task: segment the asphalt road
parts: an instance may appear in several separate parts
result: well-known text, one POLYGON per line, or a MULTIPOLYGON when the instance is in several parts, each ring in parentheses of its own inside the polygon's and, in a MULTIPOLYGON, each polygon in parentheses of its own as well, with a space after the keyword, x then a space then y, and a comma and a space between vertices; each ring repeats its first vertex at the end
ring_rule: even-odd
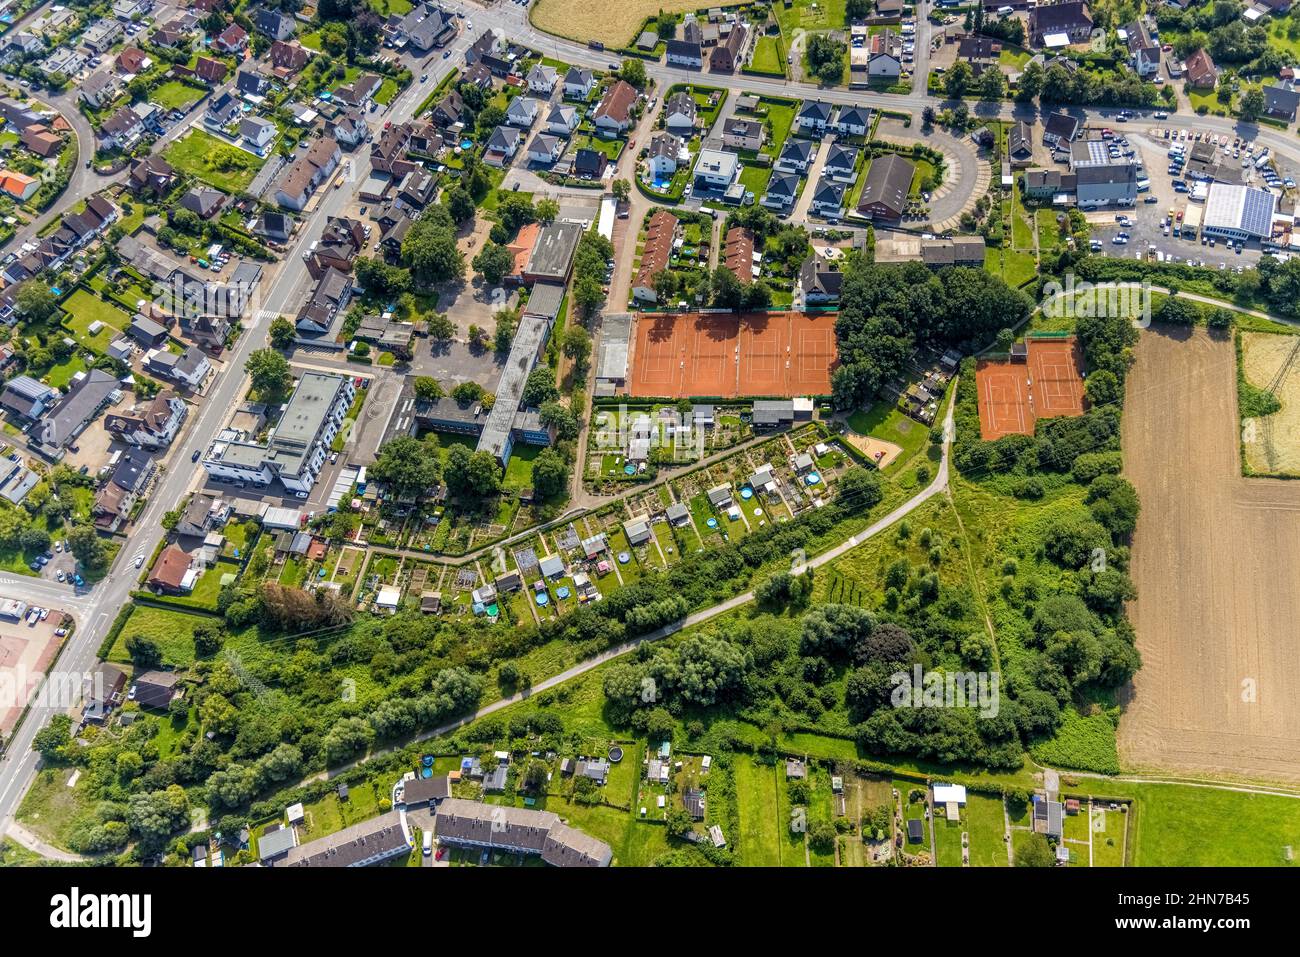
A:
MULTIPOLYGON (((162 476, 105 580, 80 594, 66 585, 18 576, 0 577, 0 594, 72 612, 79 625, 61 653, 55 668, 61 673, 86 674, 94 667, 99 646, 119 609, 127 603, 141 573, 133 566, 136 556, 150 556, 165 533, 160 523, 164 513, 175 506, 202 478, 201 467, 190 465, 186 452, 208 446, 247 389, 243 366, 249 353, 265 344, 265 329, 278 313, 294 313, 310 277, 302 266, 302 252, 321 235, 327 218, 343 212, 362 182, 358 167, 365 159, 364 151, 353 156, 351 181, 336 190, 329 182, 319 190, 297 239, 278 266, 268 269, 257 289, 244 332, 225 357, 227 372, 219 378, 174 444, 181 454, 174 455, 173 467, 162 476)), ((39 756, 30 748, 34 736, 60 708, 33 706, 0 759, 0 837, 6 828, 39 765, 39 756)), ((408 120, 445 73, 462 62, 462 55, 473 39, 463 34, 451 46, 452 56, 434 60, 427 68, 430 77, 424 84, 416 81, 392 102, 387 110, 367 116, 372 126, 408 120)), ((100 189, 105 179, 79 180, 83 194, 75 196, 70 185, 59 205, 64 208, 100 189)), ((171 133, 177 136, 187 124, 180 124, 171 133)))

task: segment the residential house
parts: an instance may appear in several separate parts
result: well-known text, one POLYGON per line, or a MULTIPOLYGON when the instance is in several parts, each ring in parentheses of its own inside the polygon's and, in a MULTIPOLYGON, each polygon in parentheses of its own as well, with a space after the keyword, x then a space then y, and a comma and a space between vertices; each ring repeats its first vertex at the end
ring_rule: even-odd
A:
POLYGON ((152 64, 152 59, 143 51, 137 47, 126 47, 116 56, 115 65, 118 71, 125 76, 132 77, 146 71, 152 64))
POLYGON ((1086 43, 1091 36, 1093 25, 1086 0, 1062 0, 1049 5, 1039 5, 1029 11, 1027 34, 1030 45, 1036 47, 1060 48, 1072 44, 1086 43))
POLYGON ((333 174, 341 160, 341 152, 336 141, 327 136, 314 141, 308 151, 292 164, 280 183, 276 193, 276 200, 279 205, 297 211, 301 211, 316 188, 333 174))
POLYGON ((139 116, 129 107, 122 107, 101 124, 98 134, 98 139, 101 149, 126 151, 131 149, 144 133, 144 127, 139 116))
POLYGON ((605 92, 593 115, 593 122, 598 131, 606 135, 613 135, 628 129, 632 123, 632 108, 637 100, 636 90, 629 84, 622 80, 616 80, 605 92))
POLYGON ((167 390, 162 390, 150 399, 140 401, 130 408, 122 411, 114 410, 105 415, 104 429, 115 439, 136 447, 157 451, 168 447, 178 432, 188 413, 188 407, 176 394, 167 390))
POLYGON ((778 211, 783 211, 792 205, 797 195, 800 181, 798 173, 792 172, 774 171, 769 180, 767 190, 760 201, 763 206, 778 211))
POLYGON ((211 86, 215 86, 224 82, 229 72, 229 68, 223 61, 211 57, 199 56, 196 60, 194 70, 194 76, 198 79, 211 86))
POLYGON ((205 112, 203 120, 206 125, 215 129, 224 129, 236 123, 241 117, 242 109, 238 99, 227 89, 216 97, 211 99, 205 112))
POLYGON ((549 98, 555 87, 558 77, 556 68, 539 62, 529 71, 526 80, 529 91, 545 98, 549 98))
POLYGON ((1009 160, 1013 167, 1023 167, 1029 165, 1033 158, 1032 127, 1025 120, 1019 120, 1013 123, 1008 133, 1007 150, 1009 160))
POLYGON ((532 163, 544 165, 550 165, 560 158, 564 149, 564 141, 558 137, 547 133, 539 133, 534 136, 527 149, 527 160, 532 163))
POLYGON ((808 257, 801 266, 796 298, 801 297, 805 305, 831 304, 838 302, 843 278, 836 263, 826 261, 814 254, 808 257))
POLYGON ((1199 48, 1185 60, 1185 71, 1188 84, 1191 88, 1201 90, 1213 90, 1218 84, 1218 70, 1211 57, 1205 49, 1199 48))
POLYGON ((546 131, 554 136, 567 137, 571 135, 580 122, 577 110, 573 106, 558 104, 551 109, 547 119, 546 131))
POLYGON ((260 8, 252 17, 254 29, 261 34, 268 37, 274 41, 282 41, 287 40, 295 34, 295 25, 293 17, 278 10, 260 8))
POLYGON ((692 95, 685 92, 680 92, 670 97, 665 104, 664 111, 664 128, 671 132, 688 137, 694 131, 697 115, 697 105, 692 95))
POLYGON ((518 150, 522 139, 522 134, 519 129, 508 126, 498 126, 489 137, 483 158, 490 165, 498 167, 504 167, 508 165, 518 150))
POLYGON ((731 73, 741 66, 749 30, 745 24, 738 21, 730 25, 733 29, 710 52, 710 72, 731 73))
POLYGON ((647 223, 638 271, 633 281, 633 295, 636 299, 652 303, 657 302, 657 294, 654 287, 654 278, 668 266, 676 238, 678 219, 665 209, 656 209, 647 223))
POLYGON ((755 240, 753 232, 747 228, 736 226, 727 231, 720 254, 721 263, 742 283, 746 284, 753 281, 756 271, 755 240))
POLYGON ((855 180, 858 159, 861 151, 857 148, 844 146, 838 143, 830 145, 821 173, 823 178, 830 179, 838 183, 850 184, 855 180))
POLYGON ((127 182, 128 188, 135 193, 161 197, 169 193, 175 185, 179 177, 174 168, 160 156, 153 154, 132 162, 127 182))
POLYGON ((146 353, 143 363, 144 370, 149 374, 176 384, 190 390, 199 390, 212 370, 211 363, 207 356, 195 346, 190 346, 179 354, 163 349, 155 348, 146 353))
POLYGON ((1081 126, 1079 119, 1068 114, 1059 112, 1055 112, 1047 115, 1043 122, 1044 127, 1043 140, 1045 144, 1054 148, 1067 147, 1078 136, 1081 126))
POLYGON ((596 180, 603 178, 608 163, 608 159, 605 154, 597 150, 583 147, 577 150, 574 158, 573 169, 574 175, 581 179, 596 180))
POLYGON ((859 106, 842 106, 836 119, 835 128, 842 135, 865 136, 870 128, 871 122, 871 114, 869 109, 859 106))
POLYGON ((248 33, 237 23, 232 22, 213 42, 213 46, 222 52, 229 54, 241 53, 248 46, 249 38, 248 33))
POLYGON ((196 185, 188 190, 181 198, 179 204, 180 208, 193 212, 201 218, 206 219, 210 218, 221 209, 226 200, 226 195, 220 191, 206 186, 196 185))
POLYGON ((431 112, 431 121, 437 126, 446 128, 461 122, 464 111, 464 102, 458 90, 452 89, 434 106, 431 112))
POLYGON ((983 269, 987 247, 982 236, 959 236, 951 239, 923 239, 920 246, 921 260, 925 265, 933 269, 954 266, 983 269))
POLYGON ((268 59, 271 65, 271 73, 282 81, 299 73, 306 65, 312 56, 311 52, 296 42, 274 41, 268 53, 268 59))
POLYGON ((564 98, 585 100, 589 98, 595 85, 595 79, 593 71, 589 69, 573 66, 568 69, 564 77, 564 98))
POLYGON ((774 166, 775 171, 802 174, 807 172, 812 161, 816 146, 814 142, 810 140, 794 138, 788 138, 785 142, 774 166))
POLYGON ((700 43, 687 40, 669 39, 666 44, 666 61, 668 65, 698 70, 703 68, 703 53, 700 43))
MULTIPOLYGON (((184 693, 179 687, 180 673, 151 670, 136 675, 132 682, 136 690, 135 700, 139 707, 160 710, 165 710, 175 698, 179 697, 184 693)), ((188 566, 188 556, 181 552, 188 566)))
POLYGON ((239 126, 240 137, 249 148, 263 156, 278 134, 278 129, 274 123, 259 117, 252 116, 241 118, 239 126))
POLYGON ((184 537, 205 538, 212 532, 222 529, 233 512, 233 506, 218 495, 199 492, 192 496, 182 512, 175 528, 177 534, 184 537))
POLYGON ((809 100, 803 102, 795 118, 795 124, 799 130, 805 133, 820 135, 824 132, 831 118, 833 108, 829 103, 818 100, 809 100))
POLYGON ((654 177, 660 181, 669 178, 677 171, 681 150, 681 142, 670 133, 661 132, 652 136, 647 148, 647 163, 654 177))
POLYGON ((885 27, 881 32, 871 35, 868 42, 868 75, 870 79, 897 80, 902 73, 902 41, 898 34, 885 27))
POLYGON ((508 124, 526 130, 531 128, 539 112, 539 101, 531 97, 523 96, 518 96, 512 99, 506 111, 506 119, 508 124))
POLYGON ((1300 93, 1290 84, 1274 84, 1264 88, 1265 102, 1265 115, 1277 119, 1281 119, 1291 122, 1295 121, 1298 107, 1300 107, 1300 93))
POLYGON ((757 151, 761 149, 765 139, 765 128, 762 123, 732 116, 723 123, 722 140, 724 146, 739 150, 757 151))
POLYGON ((823 178, 816 184, 810 206, 810 210, 827 217, 836 217, 840 214, 845 192, 845 185, 830 179, 823 178))
POLYGON ((113 533, 129 520, 133 509, 155 473, 156 467, 148 452, 138 448, 133 448, 120 458, 109 479, 97 489, 92 509, 92 517, 95 527, 102 531, 113 533))
POLYGON ((269 91, 271 86, 269 79, 259 73, 249 69, 242 69, 237 72, 236 79, 236 89, 240 95, 246 98, 264 98, 269 91))
POLYGON ((78 88, 78 96, 86 103, 94 109, 101 109, 111 104, 118 94, 122 85, 119 77, 112 73, 105 71, 90 75, 78 88))
POLYGON ((1139 19, 1129 24, 1124 28, 1126 45, 1129 55, 1129 63, 1138 75, 1145 78, 1155 75, 1159 69, 1161 58, 1160 44, 1153 40, 1145 23, 1139 19))
POLYGON ((347 274, 332 268, 326 269, 297 315, 296 326, 300 332, 321 334, 329 331, 335 319, 346 307, 352 295, 352 280, 347 274))
POLYGON ((734 152, 710 149, 702 149, 699 153, 693 172, 693 177, 696 188, 719 191, 726 191, 738 178, 740 166, 738 155, 734 152))

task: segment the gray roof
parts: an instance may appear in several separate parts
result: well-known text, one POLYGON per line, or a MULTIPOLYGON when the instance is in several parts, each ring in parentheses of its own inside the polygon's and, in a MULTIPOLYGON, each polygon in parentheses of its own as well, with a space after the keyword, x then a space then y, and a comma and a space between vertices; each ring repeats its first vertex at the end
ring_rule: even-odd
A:
POLYGON ((543 227, 533 247, 525 271, 535 277, 562 280, 566 279, 578 243, 584 230, 580 224, 556 221, 543 227))
POLYGON ((120 387, 116 377, 97 369, 91 369, 42 421, 37 428, 35 437, 41 444, 57 448, 67 445, 79 432, 106 404, 111 394, 120 387))
POLYGON ((521 399, 527 377, 536 363, 539 352, 550 332, 550 322, 540 317, 524 315, 519 324, 497 388, 496 400, 485 424, 476 450, 490 452, 499 459, 506 458, 506 447, 521 399))
POLYGON ((292 848, 285 857, 284 866, 299 867, 348 867, 359 866, 378 857, 384 859, 396 856, 409 849, 398 811, 394 810, 377 817, 361 822, 336 833, 292 848))
POLYGON ((282 826, 275 830, 264 833, 257 841, 259 858, 264 863, 270 859, 277 857, 286 853, 295 846, 296 842, 295 834, 292 828, 282 826))

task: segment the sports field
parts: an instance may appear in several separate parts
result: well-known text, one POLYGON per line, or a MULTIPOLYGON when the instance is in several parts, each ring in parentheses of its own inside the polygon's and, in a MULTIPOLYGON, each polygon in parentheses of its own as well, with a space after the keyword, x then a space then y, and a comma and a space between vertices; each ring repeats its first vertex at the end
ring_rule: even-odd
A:
POLYGON ((1082 355, 1076 340, 1070 338, 1028 339, 1026 360, 981 360, 977 366, 977 386, 982 439, 993 440, 1008 434, 1033 434, 1037 418, 1079 415, 1083 410, 1082 355))
POLYGON ((630 364, 630 395, 662 398, 821 395, 830 393, 830 378, 837 359, 833 313, 775 312, 743 315, 686 313, 640 316, 636 321, 630 364))
POLYGON ((1292 586, 1300 574, 1300 483, 1240 475, 1234 345, 1229 338, 1212 338, 1204 329, 1144 331, 1135 351, 1136 361, 1128 378, 1123 435, 1124 472, 1141 496, 1141 511, 1132 544, 1131 571, 1139 598, 1129 606, 1143 663, 1126 698, 1118 735, 1121 761, 1126 769, 1154 768, 1264 780, 1300 781, 1300 657, 1297 653, 1296 622, 1300 620, 1300 591, 1292 586))

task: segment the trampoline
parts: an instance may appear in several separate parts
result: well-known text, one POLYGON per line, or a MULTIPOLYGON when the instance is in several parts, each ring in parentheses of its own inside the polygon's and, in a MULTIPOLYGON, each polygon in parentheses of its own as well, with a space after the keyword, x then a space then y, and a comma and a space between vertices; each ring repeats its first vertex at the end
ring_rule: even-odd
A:
POLYGON ((435 760, 433 755, 424 755, 422 758, 422 763, 424 767, 432 767, 435 760))
POLYGON ((570 590, 566 587, 562 586, 557 589, 556 595, 558 599, 567 599, 570 595, 570 590))
POLYGON ((744 500, 748 500, 752 498, 754 493, 752 487, 746 486, 740 490, 740 495, 744 500))
POLYGON ((630 560, 630 554, 627 552, 620 552, 617 557, 618 562, 621 564, 627 564, 630 560))
POLYGON ((493 603, 493 604, 487 606, 485 610, 488 615, 495 617, 499 615, 499 608, 497 604, 493 603))
POLYGON ((544 592, 535 594, 535 601, 538 606, 546 606, 549 602, 549 596, 544 592))
POLYGON ((623 756, 623 749, 619 746, 615 745, 608 748, 608 757, 611 763, 616 763, 620 762, 623 756))
POLYGON ((805 477, 806 484, 810 486, 817 484, 821 481, 818 473, 814 472, 810 472, 805 477))

